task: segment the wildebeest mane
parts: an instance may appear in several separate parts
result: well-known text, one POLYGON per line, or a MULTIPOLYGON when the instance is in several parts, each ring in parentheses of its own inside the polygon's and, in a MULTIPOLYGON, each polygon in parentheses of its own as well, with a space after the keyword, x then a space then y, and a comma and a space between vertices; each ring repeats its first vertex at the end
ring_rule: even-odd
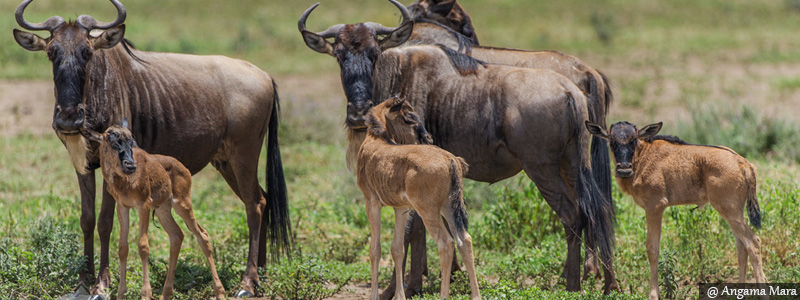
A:
POLYGON ((433 20, 421 17, 414 18, 414 23, 426 23, 431 24, 437 26, 453 35, 457 39, 458 45, 458 52, 462 52, 468 55, 472 54, 473 41, 468 37, 459 32, 456 31, 445 25, 433 20))
POLYGON ((690 145, 695 146, 710 147, 725 150, 738 155, 739 154, 733 151, 733 150, 728 148, 715 145, 697 144, 692 144, 682 140, 676 136, 666 135, 658 135, 644 139, 649 143, 651 143, 654 141, 659 140, 668 142, 673 144, 682 145, 690 145))
POLYGON ((446 55, 453 66, 463 76, 472 74, 476 74, 477 71, 480 66, 486 67, 486 63, 465 54, 460 53, 445 46, 440 44, 436 44, 446 55))

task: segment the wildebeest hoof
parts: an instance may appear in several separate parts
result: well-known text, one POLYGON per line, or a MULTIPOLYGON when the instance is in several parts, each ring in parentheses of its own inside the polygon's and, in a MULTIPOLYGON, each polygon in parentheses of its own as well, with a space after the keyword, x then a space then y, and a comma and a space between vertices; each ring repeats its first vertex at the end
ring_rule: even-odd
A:
POLYGON ((235 295, 235 297, 240 298, 247 298, 254 297, 255 295, 254 293, 248 290, 242 289, 243 290, 239 290, 235 295))

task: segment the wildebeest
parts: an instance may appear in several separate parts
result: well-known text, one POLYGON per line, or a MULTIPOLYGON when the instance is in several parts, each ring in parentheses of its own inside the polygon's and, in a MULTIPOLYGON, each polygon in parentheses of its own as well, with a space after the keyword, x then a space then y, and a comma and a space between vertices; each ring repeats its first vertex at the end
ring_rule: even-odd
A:
POLYGON ((658 261, 662 216, 665 209, 670 206, 693 204, 703 206, 709 203, 729 224, 735 236, 739 268, 739 283, 745 283, 748 257, 753 267, 756 283, 766 283, 762 267, 760 251, 761 241, 747 225, 743 217, 743 211, 746 205, 751 225, 759 229, 761 224, 761 215, 756 193, 756 171, 753 165, 730 148, 720 146, 692 145, 672 136, 656 136, 662 127, 662 122, 648 125, 641 129, 625 121, 612 124, 607 132, 601 125, 586 122, 587 129, 594 135, 609 140, 615 163, 616 180, 621 190, 632 196, 636 204, 645 209, 647 226, 646 250, 650 266, 649 299, 658 299, 659 294, 658 277, 658 261))
POLYGON ((347 98, 348 160, 352 160, 365 135, 364 115, 375 99, 386 99, 397 93, 412 104, 437 145, 465 159, 470 166, 467 178, 487 182, 495 182, 512 176, 523 170, 535 182, 550 205, 559 215, 565 228, 568 243, 567 274, 567 290, 574 291, 580 289, 580 231, 587 225, 593 228, 602 253, 611 253, 613 246, 613 209, 610 202, 602 195, 593 178, 589 150, 590 135, 584 132, 582 122, 590 117, 585 95, 568 79, 551 71, 486 64, 445 47, 425 45, 391 48, 404 43, 410 34, 413 22, 408 19, 408 11, 399 3, 392 1, 402 12, 405 21, 394 29, 373 23, 335 25, 320 33, 306 31, 305 22, 315 5, 303 12, 297 26, 310 49, 336 57, 340 65, 342 81, 347 98), (335 38, 333 43, 325 40, 335 38), (379 40, 378 35, 387 36, 379 40))
MULTIPOLYGON (((409 210, 413 209, 422 219, 427 229, 437 243, 441 260, 442 281, 440 295, 441 299, 449 299, 450 272, 453 250, 453 241, 442 220, 442 216, 447 220, 467 269, 473 299, 480 299, 472 249, 472 240, 467 231, 468 219, 462 194, 462 178, 468 168, 464 160, 438 147, 430 145, 416 145, 418 140, 430 140, 430 136, 425 130, 411 106, 399 97, 383 102, 371 109, 367 118, 367 135, 359 151, 357 161, 357 182, 366 199, 367 214, 371 230, 370 256, 372 285, 370 298, 378 300, 378 270, 380 258, 380 215, 382 206, 390 206, 395 208, 395 235, 390 249, 395 264, 396 284, 403 285, 403 261, 405 257, 405 247, 403 242, 409 210), (402 144, 401 139, 414 144, 402 144)), ((396 289, 395 299, 405 299, 404 289, 396 289)))
MULTIPOLYGON (((88 143, 77 131, 82 125, 100 133, 127 117, 131 122, 131 130, 140 147, 148 152, 175 157, 194 174, 211 162, 245 205, 249 230, 249 245, 246 269, 242 281, 242 290, 236 295, 251 295, 258 280, 257 267, 266 263, 266 236, 269 237, 274 255, 287 248, 291 242, 286 190, 278 144, 278 96, 275 82, 267 73, 247 62, 222 56, 205 56, 139 51, 124 39, 126 10, 118 0, 111 0, 118 12, 117 20, 109 23, 100 22, 87 15, 79 16, 76 21, 65 22, 60 16, 54 16, 41 23, 30 23, 23 18, 24 10, 32 0, 25 0, 17 8, 15 16, 19 25, 28 30, 47 30, 51 37, 43 38, 31 33, 14 29, 14 37, 19 45, 30 51, 45 51, 52 63, 56 102, 53 117, 53 128, 68 150, 78 176, 82 206, 81 225, 84 237, 84 253, 88 258, 86 268, 79 278, 86 285, 94 274, 93 232, 95 224, 95 170, 99 165, 97 143, 88 143), (262 143, 267 132, 267 191, 262 190, 257 181, 257 164, 262 143), (89 35, 93 29, 104 30, 97 36, 89 35)), ((94 293, 103 293, 109 284, 108 261, 108 242, 113 220, 114 202, 104 183, 98 230, 101 242, 100 265, 94 293)))
MULTIPOLYGON (((488 63, 550 70, 565 76, 578 86, 587 95, 590 106, 590 121, 600 124, 605 124, 609 108, 613 100, 613 94, 606 76, 576 57, 555 51, 533 51, 494 47, 478 46, 475 30, 467 13, 455 0, 419 0, 408 7, 412 18, 415 22, 413 32, 408 42, 419 43, 442 44, 488 63)), ((608 148, 605 140, 593 136, 592 143, 592 163, 595 179, 606 197, 612 201, 610 168, 608 148)), ((595 248, 591 232, 586 232, 587 251, 584 278, 593 273, 599 275, 599 266, 592 250, 595 248)), ((605 290, 618 289, 610 256, 605 256, 603 265, 605 270, 605 290)), ((412 241, 420 240, 413 237, 425 233, 412 230, 412 241)), ((418 263, 412 260, 412 272, 418 263)), ((412 253, 417 249, 412 243, 412 253)), ((424 255, 424 251, 416 251, 424 255)))
POLYGON ((127 281, 126 277, 128 250, 129 216, 130 207, 138 209, 140 232, 138 243, 138 248, 142 263, 142 296, 148 299, 152 298, 152 291, 149 278, 149 244, 147 238, 150 210, 154 209, 170 239, 170 254, 166 277, 161 297, 165 299, 170 299, 174 291, 174 280, 178 257, 184 235, 171 213, 172 207, 184 221, 187 227, 195 235, 210 268, 215 296, 219 299, 224 299, 225 293, 215 267, 210 240, 206 230, 201 227, 195 218, 191 198, 191 173, 176 158, 160 155, 150 154, 137 147, 132 135, 128 128, 127 120, 123 120, 122 126, 113 125, 101 134, 82 127, 79 130, 84 137, 99 144, 98 152, 102 173, 109 192, 117 202, 120 227, 119 247, 120 275, 117 299, 123 299, 127 291, 127 281))

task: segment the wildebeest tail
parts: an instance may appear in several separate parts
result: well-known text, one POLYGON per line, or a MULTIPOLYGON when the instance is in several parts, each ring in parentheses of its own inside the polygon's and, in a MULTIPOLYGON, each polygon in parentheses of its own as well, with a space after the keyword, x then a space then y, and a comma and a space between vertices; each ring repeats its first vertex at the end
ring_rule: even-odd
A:
MULTIPOLYGON (((578 204, 581 215, 587 222, 594 234, 603 261, 610 261, 613 255, 613 251, 615 246, 615 238, 614 229, 615 221, 613 204, 603 194, 595 181, 592 173, 590 157, 588 149, 579 148, 580 162, 580 168, 578 175, 576 186, 576 193, 578 197, 578 204)), ((568 102, 572 109, 570 116, 574 132, 575 142, 582 148, 584 144, 580 141, 589 140, 589 132, 581 126, 584 121, 582 119, 579 105, 572 94, 567 91, 568 102)))
MULTIPOLYGON (((613 205, 612 186, 612 179, 611 175, 609 150, 608 143, 605 139, 592 135, 591 142, 591 148, 592 170, 594 179, 604 196, 611 202, 612 212, 612 218, 615 218, 615 206, 613 205)), ((587 89, 589 98, 588 104, 590 121, 606 128, 606 118, 608 111, 608 107, 609 97, 613 97, 604 74, 597 72, 601 75, 602 85, 598 81, 593 72, 586 72, 585 75, 587 79, 587 89)))
POLYGON ((746 205, 749 218, 751 225, 759 230, 761 227, 761 216, 760 207, 757 198, 757 194, 756 185, 757 175, 755 169, 751 163, 747 163, 748 170, 744 170, 747 192, 747 200, 746 205))
POLYGON ((455 230, 462 232, 468 230, 468 216, 464 204, 462 186, 462 178, 464 174, 466 174, 468 167, 465 161, 461 157, 457 157, 450 161, 450 167, 451 183, 449 196, 451 209, 452 210, 455 230))
POLYGON ((270 245, 269 249, 274 259, 279 257, 282 252, 289 256, 292 243, 291 226, 289 216, 288 201, 286 184, 284 176, 278 140, 279 110, 279 98, 276 84, 273 80, 273 107, 268 126, 267 153, 266 181, 267 191, 266 195, 267 199, 267 204, 262 219, 263 224, 261 229, 266 229, 270 245))

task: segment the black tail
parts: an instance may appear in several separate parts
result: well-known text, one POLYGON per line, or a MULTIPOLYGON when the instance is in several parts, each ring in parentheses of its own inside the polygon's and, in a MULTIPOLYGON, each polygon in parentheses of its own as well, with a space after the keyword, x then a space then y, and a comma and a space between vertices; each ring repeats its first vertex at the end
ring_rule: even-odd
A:
POLYGON ((746 204, 749 218, 751 225, 757 229, 761 229, 761 216, 760 207, 757 199, 756 184, 756 174, 755 170, 752 165, 749 165, 749 177, 746 171, 745 173, 745 177, 747 188, 747 200, 746 204))
MULTIPOLYGON (((578 205, 581 212, 582 216, 588 219, 588 225, 593 233, 602 257, 603 261, 611 261, 615 245, 615 235, 614 231, 615 217, 613 204, 610 199, 605 197, 595 181, 592 175, 591 163, 588 149, 580 149, 580 169, 578 175, 576 190, 578 197, 578 205)), ((574 130, 575 142, 582 146, 581 141, 589 140, 589 133, 582 125, 583 121, 578 106, 572 94, 568 92, 569 104, 573 107, 573 112, 570 116, 574 130)))
POLYGON ((463 202, 462 179, 463 174, 466 173, 466 165, 462 159, 459 158, 455 160, 451 160, 450 170, 451 180, 451 184, 449 196, 451 209, 453 214, 455 230, 462 232, 468 230, 468 216, 463 202))
MULTIPOLYGON (((279 98, 276 84, 273 80, 273 88, 274 94, 273 107, 268 126, 267 153, 266 181, 267 191, 267 202, 262 220, 265 224, 261 226, 267 230, 266 235, 270 242, 269 248, 273 258, 278 258, 283 252, 289 257, 292 244, 291 226, 289 216, 287 190, 283 170, 280 151, 278 141, 279 107, 279 98)), ((260 234, 263 238, 264 233, 260 234)))
MULTIPOLYGON (((604 196, 611 202, 612 212, 612 218, 615 218, 615 207, 613 203, 612 188, 612 180, 610 166, 610 160, 608 143, 605 139, 592 135, 591 146, 592 170, 595 182, 599 187, 604 196)), ((592 73, 587 72, 587 90, 589 94, 588 104, 590 121, 606 128, 606 118, 610 102, 613 97, 607 79, 604 74, 600 73, 603 81, 603 89, 592 73)))

